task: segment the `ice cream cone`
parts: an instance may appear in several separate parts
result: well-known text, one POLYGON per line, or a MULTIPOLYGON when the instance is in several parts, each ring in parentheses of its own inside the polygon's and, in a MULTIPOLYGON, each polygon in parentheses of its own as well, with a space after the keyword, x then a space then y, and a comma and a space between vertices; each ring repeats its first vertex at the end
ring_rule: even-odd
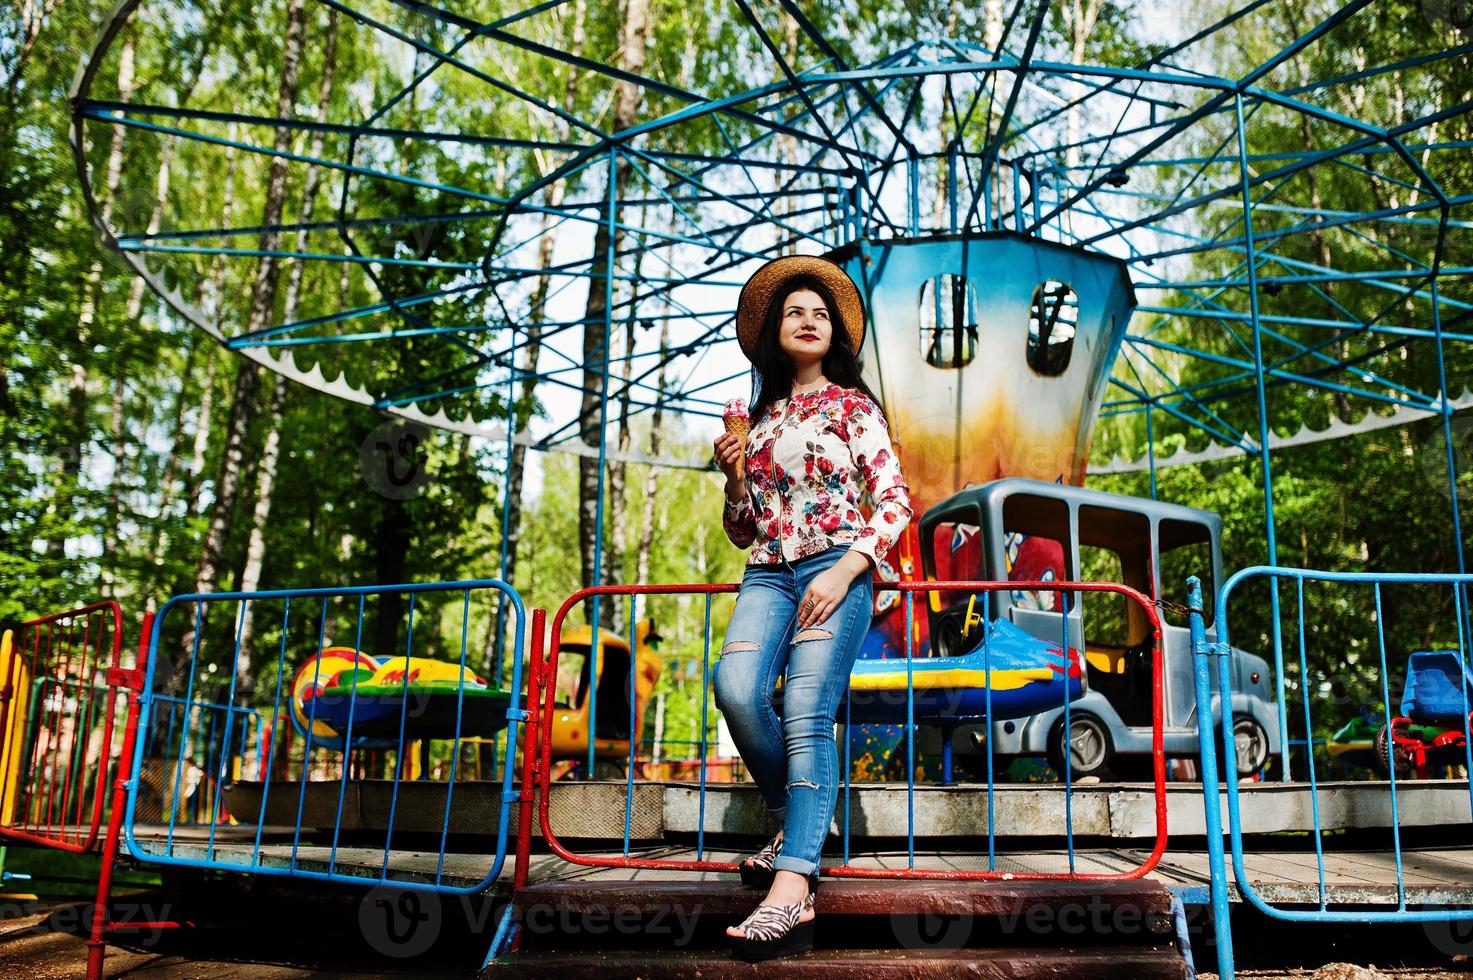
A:
POLYGON ((742 453, 737 462, 737 478, 743 478, 745 474, 745 457, 750 429, 750 420, 747 413, 746 402, 742 399, 733 399, 727 402, 723 415, 723 419, 727 433, 737 435, 741 441, 742 453))

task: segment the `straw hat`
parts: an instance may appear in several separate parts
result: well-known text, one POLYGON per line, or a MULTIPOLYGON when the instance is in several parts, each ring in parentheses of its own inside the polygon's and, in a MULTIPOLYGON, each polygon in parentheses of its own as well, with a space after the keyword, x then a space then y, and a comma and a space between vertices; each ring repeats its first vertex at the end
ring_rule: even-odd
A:
POLYGON ((827 287, 838 308, 837 312, 848 332, 856 355, 860 351, 865 331, 863 306, 859 291, 850 277, 835 263, 819 257, 794 255, 777 258, 764 264, 747 281, 740 294, 736 319, 738 340, 744 354, 751 359, 771 303, 795 276, 811 276, 827 287))

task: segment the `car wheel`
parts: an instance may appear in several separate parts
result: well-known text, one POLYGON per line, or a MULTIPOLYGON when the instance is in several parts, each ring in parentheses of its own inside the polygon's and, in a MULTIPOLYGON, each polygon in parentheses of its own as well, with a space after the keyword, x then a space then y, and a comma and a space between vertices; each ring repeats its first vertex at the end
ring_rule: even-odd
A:
MULTIPOLYGON (((1069 752, 1068 777, 1074 780, 1090 776, 1097 776, 1108 767, 1113 750, 1109 733, 1103 722, 1091 714, 1073 714, 1069 722, 1069 735, 1067 740, 1069 752)), ((1062 780, 1066 776, 1064 724, 1062 719, 1051 732, 1047 752, 1049 764, 1062 780)))
POLYGON ((1374 742, 1374 754, 1375 768, 1381 776, 1390 779, 1393 757, 1395 761, 1396 776, 1398 780, 1411 778, 1414 774, 1414 763, 1406 754, 1396 749, 1392 740, 1389 726, 1383 725, 1378 729, 1374 742))
POLYGON ((1239 779, 1249 778, 1257 775, 1265 769, 1269 760, 1269 740, 1266 732, 1256 720, 1246 715, 1239 715, 1234 718, 1233 734, 1235 743, 1235 762, 1239 779))

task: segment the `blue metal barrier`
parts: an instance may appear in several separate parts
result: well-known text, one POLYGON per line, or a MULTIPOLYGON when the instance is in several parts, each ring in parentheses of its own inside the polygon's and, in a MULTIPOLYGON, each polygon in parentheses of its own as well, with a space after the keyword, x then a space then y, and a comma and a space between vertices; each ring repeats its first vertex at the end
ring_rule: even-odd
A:
POLYGON ((224 692, 218 688, 192 700, 166 695, 155 695, 153 723, 143 730, 142 759, 161 762, 134 773, 139 786, 139 809, 149 822, 202 825, 221 815, 215 790, 226 782, 253 774, 259 778, 259 765, 252 767, 251 750, 259 757, 264 726, 260 714, 251 708, 223 703, 216 699, 224 692), (177 743, 186 752, 177 753, 171 766, 167 749, 177 743))
MULTIPOLYGON (((1241 569, 1224 583, 1217 604, 1218 643, 1208 643, 1203 629, 1200 584, 1195 577, 1187 581, 1192 600, 1193 653, 1197 671, 1198 716, 1206 717, 1235 690, 1230 668, 1232 599, 1243 584, 1262 578, 1277 595, 1280 579, 1294 584, 1296 629, 1297 661, 1288 664, 1296 673, 1298 691, 1292 703, 1282 655, 1275 680, 1280 704, 1302 715, 1298 736, 1312 745, 1316 739, 1315 682, 1308 651, 1312 620, 1306 616, 1306 583, 1345 588, 1367 587, 1369 601, 1358 607, 1338 595, 1330 614, 1343 617, 1361 607, 1375 634, 1372 665, 1351 668, 1365 673, 1375 669, 1384 727, 1377 738, 1385 737, 1387 789, 1391 814, 1391 848, 1395 870, 1395 903, 1380 909, 1362 893, 1347 898, 1326 882, 1326 854, 1320 806, 1321 780, 1313 753, 1306 753, 1305 772, 1299 775, 1309 793, 1318 884, 1316 908, 1285 908, 1265 899, 1255 887, 1245 866, 1235 732, 1231 711, 1220 712, 1220 752, 1212 752, 1208 726, 1200 726, 1210 867, 1221 977, 1233 977, 1231 934, 1227 919, 1226 862, 1217 821, 1218 795, 1214 764, 1220 761, 1227 800, 1227 827, 1235 883, 1244 900, 1266 915, 1289 921, 1359 923, 1473 921, 1473 907, 1431 906, 1432 902, 1409 901, 1403 859, 1403 832, 1397 785, 1407 777, 1399 771, 1396 718, 1402 712, 1393 710, 1392 655, 1413 653, 1410 647, 1388 649, 1382 592, 1389 587, 1451 588, 1455 618, 1456 660, 1462 678, 1471 678, 1466 593, 1473 574, 1446 574, 1333 572, 1257 565, 1241 569), (1216 703, 1208 686, 1213 671, 1223 700, 1216 703)), ((1470 824, 1473 817, 1473 743, 1469 681, 1464 681, 1458 723, 1450 726, 1443 746, 1462 767, 1470 804, 1470 824)), ((1292 725, 1286 712, 1280 720, 1286 733, 1292 725)))
POLYGON ((127 851, 138 861, 186 867, 465 894, 480 892, 501 874, 508 848, 510 808, 520 799, 513 782, 518 739, 526 614, 520 595, 499 579, 439 583, 182 595, 168 600, 153 622, 124 830, 127 851), (486 870, 445 867, 463 743, 507 727, 500 755, 495 848, 486 870), (476 634, 513 629, 509 677, 496 673, 485 683, 476 678, 480 647, 471 644, 473 620, 476 634), (349 787, 357 794, 387 789, 384 827, 344 826, 349 787), (425 800, 418 801, 421 826, 396 833, 414 765, 419 765, 415 792, 428 792, 431 815, 425 824, 425 800), (151 772, 161 773, 157 824, 140 814, 140 788, 151 772), (259 791, 259 804, 225 806, 225 784, 259 791), (380 788, 361 778, 375 764, 388 773, 380 788), (449 780, 430 780, 430 760, 440 756, 449 780), (293 731, 299 732, 300 758, 295 780, 291 779, 293 731), (349 662, 348 670, 322 667, 332 653, 349 662), (206 792, 187 793, 186 770, 206 792), (381 651, 381 663, 361 652, 366 642, 381 651), (272 791, 295 795, 272 808, 272 791), (510 625, 497 615, 497 607, 515 612, 510 625), (308 808, 309 788, 327 785, 308 808), (293 673, 308 686, 294 696, 293 673), (351 646, 331 647, 333 637, 351 640, 351 646))

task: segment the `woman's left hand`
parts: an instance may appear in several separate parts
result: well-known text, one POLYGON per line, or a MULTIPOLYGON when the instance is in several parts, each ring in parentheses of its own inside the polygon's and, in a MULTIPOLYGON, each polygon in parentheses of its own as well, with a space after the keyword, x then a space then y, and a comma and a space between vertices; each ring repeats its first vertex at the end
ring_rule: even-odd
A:
POLYGON ((823 623, 838 607, 845 597, 850 586, 858 574, 869 572, 870 564, 864 555, 849 553, 829 568, 815 576, 800 602, 796 622, 796 629, 800 630, 823 623))

